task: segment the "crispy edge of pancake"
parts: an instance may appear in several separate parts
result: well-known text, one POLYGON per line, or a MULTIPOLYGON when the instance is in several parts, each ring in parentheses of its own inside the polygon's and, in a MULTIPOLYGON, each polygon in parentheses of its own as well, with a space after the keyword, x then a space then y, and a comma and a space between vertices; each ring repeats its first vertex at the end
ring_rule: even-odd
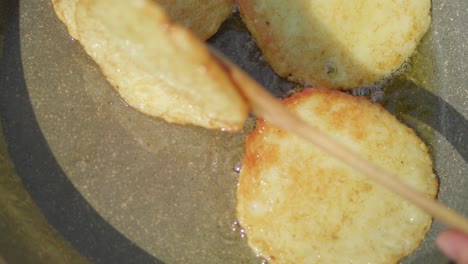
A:
POLYGON ((254 0, 237 0, 241 15, 247 27, 256 40, 266 59, 278 75, 307 86, 322 86, 334 89, 351 89, 366 85, 371 85, 397 71, 411 56, 430 25, 431 18, 430 14, 431 4, 430 0, 392 1, 384 1, 380 0, 371 2, 357 1, 325 1, 322 5, 320 0, 306 1, 302 0, 291 2, 254 0), (384 11, 381 19, 375 11, 371 12, 372 8, 384 11), (360 4, 364 6, 349 10, 348 6, 360 4), (355 23, 354 28, 349 24, 355 23))
POLYGON ((130 106, 146 114, 162 118, 166 121, 182 124, 191 124, 226 131, 240 131, 249 111, 247 104, 231 82, 227 75, 212 57, 205 44, 183 27, 171 22, 163 10, 155 3, 147 0, 131 1, 77 0, 69 2, 53 0, 54 8, 58 16, 66 25, 71 36, 79 40, 85 50, 97 63, 108 80, 130 106), (96 4, 108 5, 110 13, 116 5, 128 5, 125 14, 116 14, 124 17, 116 18, 91 8, 96 4), (158 41, 164 43, 167 47, 161 47, 161 51, 156 51, 158 41), (155 63, 145 62, 140 56, 146 56, 155 63), (132 10, 132 5, 140 5, 139 10, 132 10), (162 38, 154 39, 152 30, 162 38), (128 12, 133 12, 134 18, 128 18, 128 12), (131 36, 128 44, 125 33, 131 36), (143 28, 140 32, 136 27, 143 28), (125 32, 118 32, 120 28, 125 32), (170 56, 165 52, 171 52, 170 56), (148 72, 152 69, 157 71, 148 72), (149 54, 138 54, 140 52, 149 54))
POLYGON ((202 40, 206 40, 216 33, 222 22, 232 15, 232 11, 235 4, 234 0, 206 0, 201 3, 197 0, 156 0, 165 9, 172 21, 176 22, 191 30, 202 40))
POLYGON ((75 19, 76 4, 79 0, 51 0, 54 10, 56 14, 59 18, 66 26, 71 37, 75 38, 76 40, 77 36, 77 33, 75 19))
MULTIPOLYGON (((321 262, 309 255, 309 259, 297 257, 290 245, 296 243, 308 251, 320 254, 315 240, 320 239, 337 242, 347 221, 353 221, 352 210, 356 210, 354 203, 359 205, 369 192, 381 195, 391 206, 382 211, 375 210, 375 214, 390 215, 401 206, 415 212, 415 223, 421 223, 421 226, 413 227, 415 235, 411 235, 407 247, 402 251, 385 257, 390 260, 384 263, 395 262, 414 251, 423 239, 431 224, 431 218, 415 207, 377 185, 352 172, 345 166, 334 160, 326 154, 316 149, 313 156, 298 153, 310 150, 313 146, 283 131, 264 120, 259 119, 256 128, 246 139, 246 149, 237 192, 237 205, 236 210, 239 222, 245 230, 250 247, 258 254, 275 263, 306 263, 321 262), (314 201, 304 202, 313 204, 310 208, 319 208, 320 198, 335 202, 333 193, 340 192, 339 188, 334 186, 346 183, 353 188, 346 193, 349 197, 350 211, 342 212, 331 210, 324 214, 309 214, 313 221, 327 223, 320 227, 323 232, 317 232, 305 241, 297 241, 281 243, 281 232, 289 228, 295 231, 295 227, 287 226, 292 222, 297 221, 303 224, 301 217, 306 217, 307 213, 297 208, 297 198, 303 195, 304 188, 312 187, 306 190, 314 194, 305 197, 314 197, 314 201), (320 178, 316 177, 303 171, 323 171, 321 175, 335 177, 331 179, 322 178, 321 185, 308 186, 320 178), (287 197, 296 199, 289 204, 284 197, 274 197, 287 189, 287 197), (255 216, 248 212, 253 203, 258 205, 259 214, 255 216), (280 212, 268 213, 269 208, 263 208, 266 203, 280 212), (282 144, 287 144, 291 149, 286 156, 282 144), (283 219, 284 223, 278 223, 278 219, 283 219), (279 179, 277 183, 270 179, 279 179)), ((285 105, 294 112, 297 107, 305 107, 311 103, 311 113, 299 113, 303 119, 310 121, 307 115, 316 116, 314 125, 320 129, 329 133, 346 134, 345 139, 336 136, 343 142, 368 159, 382 166, 392 166, 396 168, 387 168, 417 189, 423 191, 430 198, 437 196, 438 182, 432 170, 432 162, 426 146, 411 129, 402 124, 398 120, 379 105, 375 105, 363 98, 358 98, 336 91, 312 88, 304 91, 284 100, 285 105), (414 161, 421 166, 415 169, 416 177, 406 177, 412 165, 409 160, 399 160, 403 156, 395 157, 384 153, 400 146, 392 146, 392 138, 396 139, 404 137, 403 142, 409 142, 408 147, 415 146, 414 152, 422 159, 414 161), (376 126, 377 136, 388 141, 366 150, 352 145, 353 140, 366 141, 368 136, 361 125, 363 117, 368 121, 365 127, 376 126), (313 95, 318 102, 302 102, 313 95), (323 114, 329 122, 317 122, 323 114), (380 149, 382 153, 375 157, 374 149, 380 149), (389 132, 398 132, 398 134, 384 136, 389 132), (381 156, 386 159, 378 160, 381 156)), ((379 250, 379 243, 369 243, 365 250, 379 250)), ((310 230, 296 230, 295 237, 299 240, 303 234, 307 234, 310 230)), ((337 199, 336 203, 347 204, 337 199)), ((321 259, 327 264, 324 254, 321 259)), ((342 252, 344 258, 351 257, 342 252)), ((412 155, 408 152, 400 155, 412 155)), ((385 223, 384 217, 380 222, 385 223)))

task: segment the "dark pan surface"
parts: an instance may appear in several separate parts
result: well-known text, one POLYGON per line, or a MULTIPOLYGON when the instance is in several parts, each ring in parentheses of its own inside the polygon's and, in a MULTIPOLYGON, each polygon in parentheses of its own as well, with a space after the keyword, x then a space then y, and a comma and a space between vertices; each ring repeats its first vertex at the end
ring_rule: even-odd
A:
MULTIPOLYGON (((33 251, 41 242, 29 244, 23 241, 49 237, 55 244, 43 252, 53 250, 62 253, 48 259, 59 264, 60 257, 81 255, 95 263, 260 263, 248 247, 234 222, 235 190, 238 175, 233 169, 242 159, 245 136, 252 130, 255 120, 251 117, 241 133, 231 134, 195 127, 170 124, 141 114, 126 106, 103 77, 95 63, 85 54, 80 45, 69 37, 64 26, 55 15, 49 0, 21 1, 17 10, 13 4, 4 36, 0 67, 1 77, 0 118, 6 144, 1 145, 0 205, 16 203, 19 196, 26 204, 21 217, 11 212, 19 207, 11 206, 0 215, 0 232, 25 226, 40 226, 37 237, 11 232, 0 238, 0 255, 13 264, 22 258, 18 252, 33 251), (36 210, 33 199, 43 216, 36 210)), ((429 146, 441 184, 439 199, 454 209, 468 214, 467 150, 468 112, 467 72, 468 4, 465 0, 447 1, 433 1, 433 24, 405 72, 387 83, 381 103, 405 123, 414 128, 429 146)), ((285 97, 296 89, 295 85, 278 78, 262 60, 261 55, 238 17, 234 15, 210 42, 251 74, 277 96, 285 97)), ((434 245, 435 236, 444 227, 436 221, 420 248, 403 263, 442 263, 447 261, 434 245)), ((81 263, 86 260, 71 257, 81 263)), ((25 258, 23 262, 36 262, 25 258)), ((45 259, 39 253, 37 259, 45 259)))

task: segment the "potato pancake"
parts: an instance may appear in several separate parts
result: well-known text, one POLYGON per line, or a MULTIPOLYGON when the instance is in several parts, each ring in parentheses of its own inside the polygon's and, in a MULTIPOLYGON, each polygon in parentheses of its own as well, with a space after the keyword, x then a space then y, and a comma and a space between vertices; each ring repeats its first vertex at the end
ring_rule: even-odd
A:
POLYGON ((221 23, 231 15, 234 7, 234 0, 205 0, 201 1, 197 0, 156 0, 157 3, 164 7, 171 20, 184 26, 192 31, 201 39, 205 40, 207 39, 216 33, 221 23))
POLYGON ((72 37, 76 38, 99 66, 108 80, 130 106, 148 115, 160 117, 167 121, 183 124, 192 124, 209 128, 231 131, 240 130, 248 114, 248 106, 231 82, 228 76, 213 58, 205 44, 187 29, 170 21, 164 10, 153 1, 147 0, 92 0, 58 1, 54 0, 54 6, 59 18, 66 24, 72 37))
POLYGON ((431 0, 356 0, 352 1, 344 0, 331 1, 321 0, 278 1, 270 0, 237 0, 242 17, 271 66, 278 74, 291 80, 306 85, 323 86, 331 88, 350 89, 366 85, 371 85, 395 71, 415 50, 417 45, 429 27, 431 19, 430 14, 431 0))
POLYGON ((69 0, 65 1, 61 0, 51 0, 53 4, 55 13, 59 18, 67 27, 69 33, 71 37, 76 38, 77 38, 76 26, 75 17, 76 8, 76 4, 79 0, 69 0))
MULTIPOLYGON (((206 0, 202 2, 195 0, 155 0, 164 10, 168 15, 170 20, 183 26, 190 30, 201 39, 205 40, 215 34, 222 22, 228 18, 232 13, 235 4, 234 0, 206 0)), ((69 0, 65 1, 61 0, 51 0, 54 5, 56 13, 59 17, 68 27, 69 32, 72 37, 76 37, 75 12, 76 3, 80 0, 69 0)))
MULTIPOLYGON (((237 191, 237 217, 247 236, 248 243, 254 251, 273 263, 394 263, 417 248, 431 225, 431 217, 418 208, 364 177, 311 144, 260 119, 256 128, 246 139, 246 150, 237 191)), ((432 198, 437 195, 438 183, 432 169, 432 161, 427 148, 411 129, 401 123, 383 108, 366 100, 333 90, 313 88, 307 89, 283 101, 285 105, 304 120, 349 147, 357 153, 401 178, 401 180, 432 198)))

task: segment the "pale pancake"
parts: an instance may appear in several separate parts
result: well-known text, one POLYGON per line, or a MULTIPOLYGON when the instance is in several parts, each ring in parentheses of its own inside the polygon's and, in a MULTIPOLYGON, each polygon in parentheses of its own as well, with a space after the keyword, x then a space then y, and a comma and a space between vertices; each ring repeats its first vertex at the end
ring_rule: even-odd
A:
POLYGON ((234 0, 205 0, 201 1, 197 0, 157 0, 155 1, 164 7, 169 16, 172 21, 179 23, 192 31, 200 38, 204 40, 214 35, 223 21, 232 14, 234 6, 234 0))
MULTIPOLYGON (((195 0, 153 0, 163 8, 173 22, 178 23, 190 30, 201 39, 205 40, 215 34, 222 22, 228 18, 232 13, 235 4, 234 0, 205 0, 202 2, 195 0)), ((68 27, 69 32, 72 37, 76 37, 75 12, 76 3, 80 0, 51 0, 54 5, 56 12, 59 17, 68 27)))
MULTIPOLYGON (((245 155, 237 191, 237 214, 239 222, 245 230, 248 242, 255 252, 273 263, 395 263, 418 247, 431 224, 431 218, 419 209, 363 177, 325 153, 293 135, 283 131, 263 120, 259 120, 256 128, 247 138, 245 155)), ((432 170, 432 162, 426 146, 411 129, 402 124, 393 116, 381 107, 366 100, 337 91, 311 88, 284 100, 284 104, 307 122, 332 136, 364 157, 397 175, 406 183, 431 197, 436 197, 438 182, 432 170)))
POLYGON ((160 117, 167 121, 183 124, 192 124, 209 128, 231 131, 241 130, 248 113, 247 105, 226 74, 212 57, 206 45, 187 29, 171 22, 163 9, 151 0, 114 1, 110 0, 79 0, 77 1, 53 1, 56 12, 61 20, 66 23, 72 37, 78 39, 86 51, 97 63, 108 80, 117 90, 123 99, 131 106, 148 115, 160 117))
POLYGON ((303 84, 336 88, 349 89, 365 85, 370 85, 389 75, 408 59, 427 30, 431 22, 430 14, 431 0, 356 0, 352 1, 344 0, 331 1, 325 0, 305 0, 289 1, 267 0, 237 0, 244 21, 264 53, 267 60, 278 74, 289 79, 303 84))

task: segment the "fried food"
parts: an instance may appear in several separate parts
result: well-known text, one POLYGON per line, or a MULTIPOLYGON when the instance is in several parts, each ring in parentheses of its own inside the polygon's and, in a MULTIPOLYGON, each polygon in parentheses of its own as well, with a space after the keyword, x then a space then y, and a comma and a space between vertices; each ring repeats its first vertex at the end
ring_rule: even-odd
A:
POLYGON ((279 75, 303 84, 344 89, 350 89, 365 85, 371 85, 398 69, 403 62, 408 59, 429 27, 431 19, 430 14, 431 0, 408 0, 404 1, 382 0, 357 0, 353 1, 343 0, 334 1, 320 0, 277 1, 269 0, 237 0, 242 17, 270 65, 279 75))
MULTIPOLYGON (((420 244, 431 224, 431 218, 418 208, 357 173, 319 149, 263 120, 259 120, 256 128, 246 139, 246 151, 237 191, 237 214, 239 222, 245 231, 249 245, 257 253, 273 263, 394 263, 414 250, 420 244)), ((381 107, 362 98, 358 98, 338 91, 313 88, 304 91, 284 100, 284 104, 308 123, 327 133, 365 158, 399 176, 401 180, 430 197, 436 197, 438 182, 432 170, 432 162, 426 146, 413 132, 381 107)))
MULTIPOLYGON (((190 30, 201 39, 205 40, 215 34, 223 21, 231 15, 234 7, 234 0, 205 0, 202 4, 200 1, 192 0, 179 0, 175 1, 165 0, 157 0, 156 2, 162 7, 168 15, 170 20, 183 26, 190 30)), ((55 7, 56 12, 59 17, 68 27, 69 32, 72 37, 76 37, 75 12, 76 3, 80 0, 69 0, 65 1, 59 0, 51 0, 55 7)))
POLYGON ((171 22, 163 9, 154 2, 149 0, 127 1, 93 0, 61 1, 53 0, 54 6, 59 17, 67 26, 72 37, 76 38, 99 66, 108 80, 130 106, 148 115, 160 117, 167 121, 183 124, 192 124, 209 128, 231 131, 240 130, 248 114, 247 104, 232 84, 229 78, 213 58, 205 44, 185 28, 171 22))
POLYGON ((202 1, 194 0, 157 0, 156 2, 163 6, 172 21, 179 23, 194 32, 199 38, 204 40, 207 39, 217 32, 220 25, 225 19, 231 15, 234 7, 234 0, 206 0, 202 1))
POLYGON ((56 14, 59 18, 67 27, 70 36, 76 39, 77 37, 77 33, 75 19, 76 4, 79 0, 69 0, 65 1, 61 0, 51 0, 53 4, 54 8, 56 14))

